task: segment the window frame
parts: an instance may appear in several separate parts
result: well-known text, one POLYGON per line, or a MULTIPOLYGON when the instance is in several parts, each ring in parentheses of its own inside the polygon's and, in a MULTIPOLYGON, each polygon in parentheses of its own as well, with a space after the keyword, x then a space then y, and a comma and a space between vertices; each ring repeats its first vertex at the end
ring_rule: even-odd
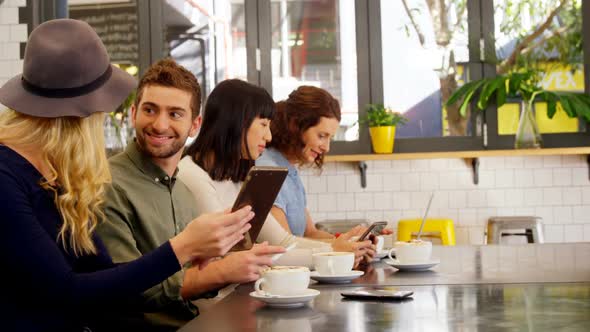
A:
MULTIPOLYGON (((355 0, 355 5, 358 83, 358 94, 359 118, 365 115, 364 105, 371 103, 384 103, 381 25, 381 0, 355 0)), ((422 138, 396 138, 394 153, 461 151, 514 149, 514 135, 498 135, 497 109, 493 105, 484 110, 474 112, 469 121, 471 135, 422 138)), ((495 58, 494 27, 493 15, 485 14, 493 11, 493 1, 485 0, 467 0, 469 60, 467 64, 471 81, 496 75, 493 59, 495 58), (483 51, 479 48, 483 40, 483 51)), ((590 125, 586 124, 586 132, 574 133, 542 134, 544 148, 573 147, 590 146, 590 125)), ((331 155, 367 154, 372 152, 368 128, 362 125, 359 129, 359 139, 355 141, 333 141, 331 155)), ((582 2, 583 18, 585 92, 590 92, 590 22, 590 4, 582 2)), ((269 40, 269 45, 261 49, 263 63, 270 63, 270 15, 258 16, 259 26, 266 26, 266 30, 261 32, 262 40, 269 40)), ((272 93, 272 74, 270 70, 262 75, 267 75, 259 84, 272 93)), ((262 3, 270 9, 270 0, 254 0, 262 3)))
MULTIPOLYGON (((359 117, 365 116, 364 105, 371 103, 384 103, 381 25, 381 0, 355 0, 357 64, 357 73, 359 117)), ((394 153, 493 150, 514 149, 514 135, 498 135, 497 108, 492 105, 482 112, 477 111, 470 119, 471 134, 467 136, 454 136, 426 138, 397 138, 394 153)), ((248 81, 263 87, 272 94, 271 48, 271 20, 270 16, 271 0, 244 0, 245 10, 247 61, 247 73, 248 81)), ((469 61, 467 64, 471 80, 496 76, 493 60, 495 56, 494 29, 494 17, 485 13, 493 12, 493 1, 485 0, 467 0, 469 61), (480 40, 483 40, 483 54, 480 54, 480 40)), ((137 1, 140 75, 152 63, 162 57, 164 38, 163 32, 162 3, 158 1, 137 1)), ((58 17, 60 5, 67 4, 65 0, 52 0, 40 2, 27 0, 27 7, 21 9, 21 20, 29 24, 29 32, 41 22, 58 17)), ((590 146, 590 125, 586 123, 586 132, 572 133, 542 134, 544 148, 590 146)), ((354 141, 333 141, 330 155, 368 154, 372 152, 368 128, 360 125, 359 132, 359 139, 354 141)), ((590 4, 586 1, 582 1, 582 8, 584 55, 584 72, 585 92, 590 94, 590 4)))
MULTIPOLYGON (((381 26, 381 0, 355 0, 355 11, 357 62, 358 113, 359 118, 366 114, 365 105, 384 102, 381 26)), ((475 135, 482 132, 482 114, 470 118, 471 135, 458 137, 404 138, 397 138, 394 150, 395 153, 481 150, 484 142, 484 137, 475 135)), ((483 63, 471 59, 480 59, 479 42, 481 34, 479 26, 481 20, 480 5, 480 0, 468 0, 468 20, 470 61, 468 65, 471 78, 478 79, 482 77, 483 63)), ((259 80, 259 84, 272 94, 272 74, 270 69, 271 35, 271 28, 270 15, 261 15, 259 10, 258 20, 259 38, 269 42, 260 48, 263 68, 268 68, 267 72, 262 71, 260 74, 263 78, 259 80)), ((359 139, 352 141, 332 141, 330 155, 347 155, 372 153, 369 131, 366 126, 359 126, 359 139)), ((252 0, 256 2, 270 14, 270 0, 252 0)))

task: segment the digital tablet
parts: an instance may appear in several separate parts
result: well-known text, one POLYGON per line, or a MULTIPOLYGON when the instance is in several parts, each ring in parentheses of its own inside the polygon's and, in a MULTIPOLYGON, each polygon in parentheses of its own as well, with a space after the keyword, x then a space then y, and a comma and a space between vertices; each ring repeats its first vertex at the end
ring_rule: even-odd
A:
POLYGON ((241 188, 232 208, 232 212, 237 210, 245 206, 250 205, 255 215, 251 222, 251 229, 245 234, 245 238, 233 247, 230 251, 249 250, 255 242, 287 175, 288 169, 284 167, 254 166, 250 170, 241 188))

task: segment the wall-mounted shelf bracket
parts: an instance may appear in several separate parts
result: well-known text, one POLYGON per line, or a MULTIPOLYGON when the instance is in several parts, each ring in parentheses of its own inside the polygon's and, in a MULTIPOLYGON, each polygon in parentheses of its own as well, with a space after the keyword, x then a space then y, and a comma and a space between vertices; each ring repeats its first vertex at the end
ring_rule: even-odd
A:
POLYGON ((359 167, 361 179, 361 186, 362 188, 366 188, 367 184, 366 173, 367 167, 368 167, 366 162, 364 161, 359 161, 358 167, 359 167))
POLYGON ((479 181, 479 167, 480 163, 479 158, 473 158, 471 161, 471 166, 473 170, 473 183, 476 185, 478 185, 479 181))
POLYGON ((472 168, 473 172, 473 182, 476 186, 479 182, 479 168, 480 162, 478 157, 475 157, 471 158, 464 158, 464 160, 467 165, 472 168))

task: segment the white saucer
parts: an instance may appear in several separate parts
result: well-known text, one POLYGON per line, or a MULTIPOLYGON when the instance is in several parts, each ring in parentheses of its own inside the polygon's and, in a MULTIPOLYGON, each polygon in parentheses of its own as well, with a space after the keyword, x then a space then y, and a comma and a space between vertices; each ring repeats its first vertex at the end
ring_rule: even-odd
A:
POLYGON ((437 259, 431 259, 430 261, 422 263, 402 263, 397 260, 393 260, 388 258, 388 259, 383 260, 383 262, 392 266, 399 270, 406 271, 425 271, 439 264, 441 260, 437 259))
POLYGON ((347 283, 363 275, 365 273, 362 271, 358 271, 354 270, 344 274, 334 275, 320 275, 317 270, 310 273, 310 278, 323 283, 347 283))
POLYGON ((317 290, 313 289, 307 289, 301 294, 288 296, 276 295, 268 295, 254 291, 249 294, 250 296, 267 304, 272 307, 287 308, 299 307, 303 306, 309 302, 318 295, 321 293, 317 290))

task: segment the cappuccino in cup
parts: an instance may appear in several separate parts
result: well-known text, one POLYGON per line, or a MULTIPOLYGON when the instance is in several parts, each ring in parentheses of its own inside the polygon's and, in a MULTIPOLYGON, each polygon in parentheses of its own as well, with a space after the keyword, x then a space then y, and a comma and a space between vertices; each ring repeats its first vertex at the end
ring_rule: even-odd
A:
MULTIPOLYGON (((412 264, 425 263, 430 261, 432 250, 432 243, 427 241, 417 240, 412 240, 408 242, 399 241, 394 244, 395 254, 398 261, 403 264, 412 264)), ((389 255, 391 259, 391 250, 389 255)))
POLYGON ((310 272, 307 267, 293 266, 274 266, 264 271, 261 278, 257 280, 254 287, 257 292, 266 293, 272 295, 289 296, 302 294, 308 287, 310 279, 310 272))
POLYGON ((316 270, 319 274, 324 275, 340 275, 348 273, 351 271, 354 265, 354 253, 350 252, 325 252, 323 253, 317 253, 312 255, 312 260, 316 270))

